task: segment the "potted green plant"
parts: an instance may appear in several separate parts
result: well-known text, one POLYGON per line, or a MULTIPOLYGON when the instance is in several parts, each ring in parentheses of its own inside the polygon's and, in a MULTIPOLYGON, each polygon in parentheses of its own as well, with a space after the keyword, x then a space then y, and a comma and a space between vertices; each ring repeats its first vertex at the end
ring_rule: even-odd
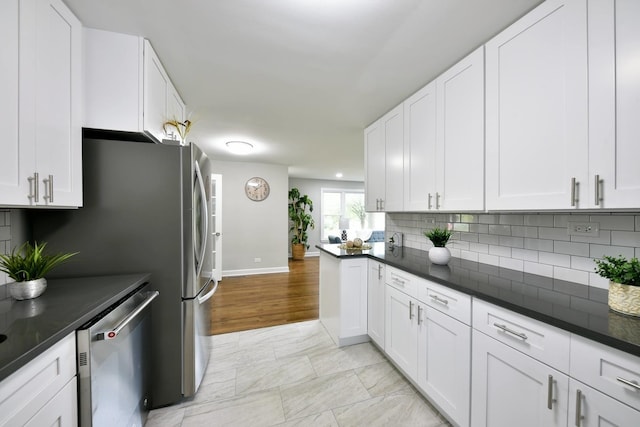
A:
POLYGON ((601 259, 595 259, 596 266, 595 271, 602 277, 609 279, 609 288, 608 303, 610 308, 615 311, 625 314, 636 316, 640 316, 640 261, 636 258, 628 259, 621 255, 617 257, 605 256, 601 259))
POLYGON ((14 299, 21 300, 35 298, 42 294, 46 290, 47 282, 44 276, 55 267, 66 261, 78 253, 73 253, 46 255, 43 253, 47 242, 39 244, 36 241, 33 246, 27 241, 17 249, 13 249, 10 254, 0 254, 0 271, 4 272, 15 281, 8 284, 10 294, 14 299))
POLYGON ((309 247, 307 230, 315 228, 314 220, 310 213, 313 211, 313 203, 307 194, 301 195, 297 188, 291 188, 288 194, 288 211, 290 223, 291 224, 289 230, 291 234, 292 252, 292 258, 298 260, 303 259, 306 251, 309 247))
POLYGON ((453 233, 449 230, 436 227, 436 228, 424 232, 424 234, 432 243, 434 247, 428 250, 428 256, 432 264, 445 265, 449 262, 451 255, 449 249, 445 247, 453 233))

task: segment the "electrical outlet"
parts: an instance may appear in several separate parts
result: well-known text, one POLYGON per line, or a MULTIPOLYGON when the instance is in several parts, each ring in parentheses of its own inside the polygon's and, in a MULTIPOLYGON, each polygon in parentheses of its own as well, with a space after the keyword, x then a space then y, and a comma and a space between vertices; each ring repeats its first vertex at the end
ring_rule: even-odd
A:
POLYGON ((435 225, 435 217, 426 217, 425 221, 426 225, 435 225))
POLYGON ((261 258, 257 257, 255 258, 254 259, 254 263, 259 263, 261 262, 261 258))
POLYGON ((569 235, 589 236, 594 237, 599 237, 599 223, 570 222, 568 222, 567 230, 569 235))

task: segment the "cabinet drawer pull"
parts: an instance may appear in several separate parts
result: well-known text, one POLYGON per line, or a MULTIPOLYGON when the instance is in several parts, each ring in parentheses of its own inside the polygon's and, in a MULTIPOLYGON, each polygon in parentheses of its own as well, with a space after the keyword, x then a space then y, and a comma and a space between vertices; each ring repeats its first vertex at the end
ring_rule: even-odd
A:
POLYGON ((52 203, 54 202, 53 191, 53 175, 49 175, 48 178, 43 179, 43 183, 45 183, 45 194, 44 199, 49 201, 47 202, 52 203))
POLYGON ((430 193, 428 193, 428 209, 431 210, 432 208, 432 194, 430 193))
POLYGON ((617 377, 616 380, 624 384, 632 387, 635 389, 640 391, 640 384, 637 383, 620 377, 617 377))
POLYGON ((437 191, 436 193, 436 201, 435 206, 436 210, 439 210, 440 208, 440 195, 437 191))
POLYGON ((382 269, 382 265, 380 263, 378 266, 378 279, 380 280, 382 277, 382 272, 381 274, 382 269))
POLYGON ((396 277, 393 277, 393 282, 398 285, 404 287, 405 283, 405 281, 400 279, 396 277))
POLYGON ((527 340, 528 336, 524 333, 515 331, 507 327, 506 325, 502 324, 494 323, 493 325, 503 331, 503 332, 511 334, 520 338, 523 340, 527 340))
POLYGON ((441 298, 438 296, 434 294, 430 294, 429 296, 436 302, 443 304, 448 306, 448 300, 441 298))
POLYGON ((36 172, 34 172, 33 176, 28 177, 28 178, 30 189, 28 198, 31 199, 35 202, 39 202, 39 174, 36 172))
POLYGON ((581 414, 582 394, 581 390, 577 388, 576 393, 576 405, 575 412, 576 410, 575 419, 575 425, 576 427, 580 427, 581 421, 583 417, 581 414))
POLYGON ((554 409, 553 408, 553 402, 555 402, 555 399, 553 399, 553 385, 554 381, 552 375, 548 375, 548 391, 547 408, 550 410, 554 409))
POLYGON ((421 312, 422 310, 420 305, 418 305, 418 309, 417 324, 420 325, 421 323, 421 312))
POLYGON ((570 186, 571 186, 570 192, 571 194, 571 198, 570 203, 571 201, 571 206, 574 207, 576 206, 577 198, 577 186, 580 184, 577 182, 575 177, 572 177, 570 186))
POLYGON ((410 299, 409 304, 409 319, 411 320, 413 317, 412 309, 413 305, 412 301, 410 299))

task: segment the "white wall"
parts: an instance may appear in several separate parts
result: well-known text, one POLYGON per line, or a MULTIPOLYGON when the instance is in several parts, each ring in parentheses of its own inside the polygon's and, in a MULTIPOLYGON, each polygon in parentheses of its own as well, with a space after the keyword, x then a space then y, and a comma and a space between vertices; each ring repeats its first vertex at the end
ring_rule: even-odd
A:
POLYGON ((244 162, 227 162, 213 160, 214 173, 223 175, 222 204, 222 272, 223 276, 280 272, 288 272, 288 222, 287 213, 288 191, 288 171, 286 166, 244 162), (256 202, 247 198, 244 189, 245 184, 251 177, 263 177, 270 184, 270 196, 262 202, 256 202), (261 262, 256 262, 255 258, 260 258, 261 262))
MULTIPOLYGON (((289 178, 289 188, 298 188, 301 194, 307 194, 313 202, 315 210, 311 213, 316 225, 315 229, 308 232, 309 236, 309 243, 310 247, 307 252, 307 256, 318 256, 319 252, 316 245, 321 243, 320 238, 321 232, 320 227, 321 205, 321 191, 323 188, 344 189, 355 189, 364 190, 364 182, 347 181, 337 180, 323 180, 311 179, 289 178)), ((289 254, 290 252, 290 243, 289 246, 289 254)))

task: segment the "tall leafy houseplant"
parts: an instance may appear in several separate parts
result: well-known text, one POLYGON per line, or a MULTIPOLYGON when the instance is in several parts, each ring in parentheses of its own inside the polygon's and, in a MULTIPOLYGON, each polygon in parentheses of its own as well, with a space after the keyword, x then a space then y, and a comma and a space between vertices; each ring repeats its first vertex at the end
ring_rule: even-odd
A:
POLYGON ((292 235, 291 239, 292 247, 292 255, 293 259, 303 259, 305 252, 309 247, 307 229, 316 227, 314 221, 310 213, 313 211, 313 203, 308 195, 301 195, 297 188, 291 188, 288 194, 288 211, 290 223, 291 224, 289 230, 292 235))

